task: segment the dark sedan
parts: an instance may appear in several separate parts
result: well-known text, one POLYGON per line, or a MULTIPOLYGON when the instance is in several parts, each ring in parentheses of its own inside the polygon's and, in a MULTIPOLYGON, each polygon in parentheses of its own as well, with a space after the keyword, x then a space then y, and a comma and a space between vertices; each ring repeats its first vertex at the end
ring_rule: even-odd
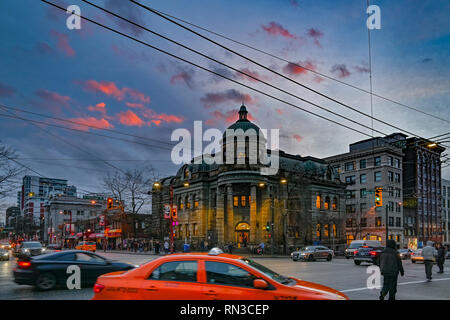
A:
POLYGON ((354 256, 354 264, 359 265, 363 262, 371 263, 379 266, 379 262, 380 256, 384 249, 384 247, 380 246, 362 246, 362 247, 358 249, 358 250, 354 256))
POLYGON ((66 287, 67 278, 72 274, 67 272, 69 266, 76 265, 80 267, 81 286, 89 286, 94 285, 96 280, 100 275, 117 271, 125 271, 137 267, 130 264, 108 260, 96 254, 79 250, 70 250, 68 251, 55 252, 28 258, 18 260, 16 268, 13 271, 14 277, 14 281, 19 284, 30 285, 34 286, 41 290, 49 290, 59 286, 66 287))

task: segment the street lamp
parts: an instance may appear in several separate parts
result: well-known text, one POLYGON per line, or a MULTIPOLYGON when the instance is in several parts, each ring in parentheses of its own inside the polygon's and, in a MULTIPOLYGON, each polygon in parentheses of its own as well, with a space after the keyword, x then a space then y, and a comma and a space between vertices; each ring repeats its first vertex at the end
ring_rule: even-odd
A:
POLYGON ((261 182, 257 184, 259 185, 258 186, 262 188, 266 185, 262 182, 261 182))
POLYGON ((189 187, 189 182, 184 182, 183 186, 184 184, 184 187, 189 187))
POLYGON ((158 182, 156 182, 152 185, 156 188, 159 188, 160 187, 160 183, 158 182))

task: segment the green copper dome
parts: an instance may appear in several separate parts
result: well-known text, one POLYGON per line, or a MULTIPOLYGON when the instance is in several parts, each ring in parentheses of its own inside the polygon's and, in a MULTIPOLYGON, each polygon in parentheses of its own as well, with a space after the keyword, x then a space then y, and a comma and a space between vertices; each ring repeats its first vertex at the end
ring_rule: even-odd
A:
MULTIPOLYGON (((247 119, 247 116, 248 112, 245 106, 243 105, 242 104, 238 113, 239 113, 239 119, 234 123, 227 128, 228 129, 235 130, 242 129, 244 132, 250 129, 254 129, 257 135, 259 135, 259 132, 260 128, 256 125, 247 119)), ((224 138, 226 135, 226 130, 223 135, 224 138)))

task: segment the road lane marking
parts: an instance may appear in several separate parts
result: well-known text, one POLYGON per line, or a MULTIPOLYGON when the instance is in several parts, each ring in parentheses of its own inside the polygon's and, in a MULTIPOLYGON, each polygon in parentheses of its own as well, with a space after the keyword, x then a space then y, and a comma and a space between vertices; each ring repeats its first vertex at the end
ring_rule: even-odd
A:
MULTIPOLYGON (((339 290, 339 291, 344 293, 346 292, 350 292, 366 290, 372 290, 377 288, 373 288, 363 287, 365 288, 360 288, 343 290, 339 290)), ((425 283, 428 281, 426 280, 422 280, 420 281, 414 281, 408 282, 398 283, 398 286, 402 285, 415 284, 421 283, 425 283)), ((440 279, 435 279, 431 281, 433 282, 450 280, 450 278, 444 278, 440 279)), ((381 289, 380 287, 379 289, 381 289)))

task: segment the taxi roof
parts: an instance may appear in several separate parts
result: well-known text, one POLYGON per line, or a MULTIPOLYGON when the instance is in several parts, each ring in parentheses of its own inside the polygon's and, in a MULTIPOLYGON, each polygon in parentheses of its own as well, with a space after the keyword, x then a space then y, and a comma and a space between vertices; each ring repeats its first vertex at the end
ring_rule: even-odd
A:
POLYGON ((190 252, 188 253, 178 253, 168 254, 163 257, 178 256, 193 256, 212 257, 219 257, 237 260, 240 259, 245 258, 242 256, 224 253, 218 254, 216 255, 210 254, 207 252, 190 252))

